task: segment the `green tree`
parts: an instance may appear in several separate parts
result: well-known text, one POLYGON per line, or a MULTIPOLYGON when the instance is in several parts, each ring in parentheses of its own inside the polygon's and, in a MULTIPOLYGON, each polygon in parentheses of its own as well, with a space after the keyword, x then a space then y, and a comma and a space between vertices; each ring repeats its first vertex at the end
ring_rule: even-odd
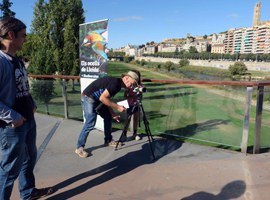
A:
POLYGON ((177 46, 175 50, 175 55, 179 55, 179 48, 177 46))
POLYGON ((27 60, 29 60, 31 56, 32 50, 34 48, 33 45, 33 39, 34 35, 30 33, 31 34, 27 34, 26 42, 24 44, 22 49, 18 52, 17 51, 17 56, 21 57, 27 60))
POLYGON ((33 35, 31 40, 32 44, 32 50, 30 58, 29 72, 30 72, 34 74, 47 74, 46 69, 46 59, 49 57, 46 54, 50 46, 46 31, 48 30, 47 20, 46 13, 46 5, 44 0, 38 0, 35 5, 34 10, 34 14, 31 28, 31 32, 33 35))
POLYGON ((16 13, 10 10, 10 6, 11 7, 13 3, 8 0, 2 0, 2 4, 0 4, 0 9, 2 12, 2 17, 11 16, 15 16, 16 14, 16 13))
POLYGON ((144 60, 146 59, 142 59, 140 63, 141 66, 144 66, 148 63, 144 60))
POLYGON ((65 74, 64 66, 62 64, 63 58, 64 38, 64 29, 65 23, 68 18, 67 11, 67 7, 66 0, 50 0, 47 4, 46 16, 48 16, 47 21, 49 30, 50 50, 52 53, 52 60, 51 65, 57 69, 58 73, 63 74, 65 74))
POLYGON ((187 66, 190 64, 189 60, 187 59, 181 59, 179 62, 180 67, 187 66))
POLYGON ((72 70, 79 65, 77 52, 78 50, 74 48, 74 43, 77 42, 78 44, 78 40, 74 37, 73 32, 73 27, 71 18, 69 18, 66 22, 64 34, 64 40, 63 55, 62 68, 64 72, 65 75, 69 75, 72 74, 72 70))
POLYGON ((35 36, 35 48, 32 53, 30 65, 35 69, 36 73, 54 74, 55 73, 67 75, 79 75, 79 24, 84 23, 84 11, 82 7, 82 0, 50 0, 46 2, 43 0, 38 0, 34 9, 34 17, 32 23, 32 32, 35 36))
POLYGON ((234 65, 230 65, 229 68, 230 74, 233 75, 242 75, 246 74, 247 70, 248 70, 246 66, 243 62, 239 61, 237 62, 235 62, 234 65))
POLYGON ((36 80, 38 79, 36 79, 32 81, 31 88, 31 92, 33 96, 33 97, 36 101, 40 103, 44 103, 45 106, 45 110, 48 115, 49 113, 49 102, 52 98, 54 94, 54 81, 51 79, 46 80, 42 79, 36 80))
POLYGON ((190 53, 198 53, 197 49, 195 48, 197 47, 191 46, 190 45, 189 52, 190 53))
POLYGON ((74 0, 68 0, 68 2, 67 9, 72 11, 67 13, 69 16, 65 23, 64 32, 64 40, 63 55, 63 59, 62 63, 64 71, 65 71, 65 75, 79 75, 80 71, 79 64, 79 24, 83 23, 85 19, 84 16, 84 12, 82 8, 82 1, 74 0))
POLYGON ((174 65, 174 63, 170 61, 166 61, 164 65, 164 66, 167 70, 168 72, 171 71, 174 65))
MULTIPOLYGON (((30 61, 29 72, 33 74, 40 74, 42 75, 51 74, 55 71, 51 64, 52 58, 52 53, 50 49, 51 45, 49 37, 49 28, 48 17, 46 13, 47 6, 44 0, 38 0, 35 5, 34 10, 34 15, 32 23, 31 32, 32 51, 31 52, 30 61)), ((53 80, 39 79, 34 79, 31 84, 31 91, 34 98, 37 102, 44 103, 46 112, 49 114, 49 109, 48 104, 54 94, 53 95, 54 88, 54 84, 53 80)))

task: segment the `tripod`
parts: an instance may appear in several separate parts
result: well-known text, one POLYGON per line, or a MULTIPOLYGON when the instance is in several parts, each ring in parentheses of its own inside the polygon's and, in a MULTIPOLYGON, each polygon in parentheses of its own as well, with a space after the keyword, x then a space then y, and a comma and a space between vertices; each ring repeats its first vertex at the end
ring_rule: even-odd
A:
POLYGON ((115 148, 115 150, 117 150, 119 143, 123 137, 124 134, 126 134, 131 120, 132 115, 133 115, 137 107, 140 114, 140 111, 142 111, 143 120, 145 128, 146 133, 148 138, 149 143, 151 152, 153 157, 153 160, 155 160, 155 157, 152 145, 153 140, 154 140, 151 133, 149 126, 149 123, 146 117, 144 109, 142 104, 141 97, 139 97, 136 102, 132 109, 131 113, 129 114, 125 123, 124 128, 115 148))

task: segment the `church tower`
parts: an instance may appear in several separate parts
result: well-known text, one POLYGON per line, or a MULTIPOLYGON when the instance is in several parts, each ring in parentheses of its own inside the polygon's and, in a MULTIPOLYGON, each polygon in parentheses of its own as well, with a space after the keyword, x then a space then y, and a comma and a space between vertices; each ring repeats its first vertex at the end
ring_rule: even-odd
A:
POLYGON ((260 2, 256 3, 256 4, 254 8, 253 19, 253 27, 257 27, 261 24, 260 20, 261 14, 261 2, 260 2))

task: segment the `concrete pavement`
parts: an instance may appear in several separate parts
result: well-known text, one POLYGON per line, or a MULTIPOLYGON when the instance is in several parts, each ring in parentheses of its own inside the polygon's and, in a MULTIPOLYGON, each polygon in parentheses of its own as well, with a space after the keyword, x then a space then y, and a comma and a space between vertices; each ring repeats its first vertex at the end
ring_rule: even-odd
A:
MULTIPOLYGON (((103 147, 103 132, 96 130, 90 133, 85 149, 91 154, 88 158, 80 158, 74 152, 78 135, 83 125, 82 122, 58 118, 40 114, 36 114, 38 130, 37 146, 39 158, 35 170, 37 188, 52 186, 56 189, 55 193, 44 199, 57 200, 73 199, 88 200, 199 200, 225 200, 230 199, 253 200, 268 200, 270 185, 270 154, 245 155, 241 153, 187 143, 183 143, 168 139, 156 138, 152 144, 156 160, 153 161, 148 140, 146 136, 140 141, 127 141, 124 146, 115 150, 111 147, 103 147)), ((19 196, 16 185, 13 190, 12 199, 17 200, 19 196)), ((121 131, 117 131, 113 133, 115 140, 119 138, 121 131)))

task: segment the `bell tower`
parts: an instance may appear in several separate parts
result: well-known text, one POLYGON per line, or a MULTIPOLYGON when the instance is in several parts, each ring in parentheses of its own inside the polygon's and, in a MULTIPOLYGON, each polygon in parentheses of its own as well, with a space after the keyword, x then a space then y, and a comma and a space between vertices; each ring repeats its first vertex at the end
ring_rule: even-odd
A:
POLYGON ((259 26, 261 22, 260 23, 261 11, 261 2, 260 2, 256 3, 256 4, 254 8, 253 19, 253 27, 257 27, 259 26))

